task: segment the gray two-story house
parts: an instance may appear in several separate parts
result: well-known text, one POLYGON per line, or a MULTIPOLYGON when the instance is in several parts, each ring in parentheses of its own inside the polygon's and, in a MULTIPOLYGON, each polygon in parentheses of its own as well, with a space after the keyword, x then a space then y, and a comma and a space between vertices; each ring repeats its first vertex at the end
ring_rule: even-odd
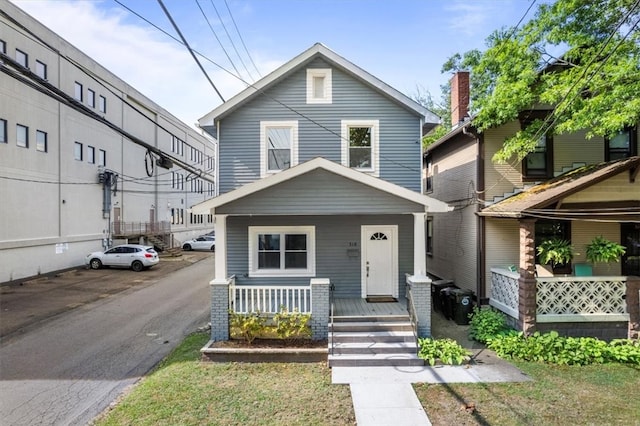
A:
MULTIPOLYGON (((426 278, 425 223, 427 213, 447 212, 448 205, 422 194, 421 184, 421 139, 424 129, 432 127, 440 120, 433 113, 321 44, 316 44, 201 118, 198 124, 218 140, 218 178, 219 196, 194 207, 194 213, 202 212, 214 214, 216 239, 215 279, 211 283, 248 289, 242 300, 236 292, 236 311, 269 310, 282 305, 309 312, 328 309, 328 297, 320 301, 312 290, 314 284, 325 285, 335 299, 401 298, 405 296, 406 275, 426 278)), ((326 337, 326 325, 314 336, 326 337)))

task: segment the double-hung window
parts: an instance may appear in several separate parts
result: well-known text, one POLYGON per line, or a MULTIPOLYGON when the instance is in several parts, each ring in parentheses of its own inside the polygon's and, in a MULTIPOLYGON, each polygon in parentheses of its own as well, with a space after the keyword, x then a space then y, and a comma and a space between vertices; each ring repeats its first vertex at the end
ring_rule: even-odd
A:
POLYGON ((552 151, 552 140, 548 135, 543 135, 538 140, 534 151, 527 154, 523 161, 524 169, 524 177, 533 179, 538 178, 547 178, 552 176, 552 159, 551 155, 552 151))
POLYGON ((289 276, 306 277, 315 275, 315 227, 311 226, 294 227, 289 225, 280 227, 249 227, 249 270, 250 276, 289 276))
POLYGON ((378 154, 379 136, 379 120, 359 121, 343 120, 341 124, 342 152, 342 164, 348 167, 358 170, 371 173, 378 177, 379 169, 379 158, 378 154))
POLYGON ((296 165, 298 161, 298 121, 262 121, 260 130, 261 138, 261 177, 284 170, 296 165))
POLYGON ((630 157, 636 155, 637 151, 636 131, 632 128, 627 128, 622 131, 618 132, 615 136, 605 139, 605 161, 610 161, 630 157))

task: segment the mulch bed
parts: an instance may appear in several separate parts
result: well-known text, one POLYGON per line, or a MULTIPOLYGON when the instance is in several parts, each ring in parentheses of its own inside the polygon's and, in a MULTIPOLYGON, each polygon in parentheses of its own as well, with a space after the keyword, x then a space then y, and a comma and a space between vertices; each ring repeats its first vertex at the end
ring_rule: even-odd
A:
POLYGON ((273 339, 256 339, 250 344, 243 340, 233 339, 226 341, 220 341, 214 342, 209 345, 210 348, 237 348, 250 349, 289 348, 327 348, 327 340, 321 340, 299 339, 295 340, 273 339))

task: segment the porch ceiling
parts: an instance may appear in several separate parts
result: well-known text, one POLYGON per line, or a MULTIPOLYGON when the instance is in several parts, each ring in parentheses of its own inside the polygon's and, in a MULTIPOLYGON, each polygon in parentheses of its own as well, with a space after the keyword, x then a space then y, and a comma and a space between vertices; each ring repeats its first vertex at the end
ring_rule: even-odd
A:
POLYGON ((581 167, 549 180, 487 207, 477 214, 490 217, 517 218, 539 215, 538 209, 553 208, 555 216, 574 216, 583 218, 591 216, 605 217, 603 208, 610 207, 615 208, 619 214, 612 211, 608 219, 615 217, 617 221, 623 222, 640 220, 640 212, 638 208, 640 204, 640 194, 630 194, 629 202, 620 205, 597 203, 578 213, 568 207, 576 207, 562 204, 562 199, 628 170, 630 174, 629 179, 633 182, 640 167, 640 155, 629 158, 581 167), (620 215, 619 211, 628 210, 628 214, 620 215))

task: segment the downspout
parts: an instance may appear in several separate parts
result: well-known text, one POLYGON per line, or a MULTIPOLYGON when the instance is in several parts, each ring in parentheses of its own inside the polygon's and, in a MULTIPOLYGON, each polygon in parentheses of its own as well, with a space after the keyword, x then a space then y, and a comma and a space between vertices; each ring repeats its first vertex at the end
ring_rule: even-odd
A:
MULTIPOLYGON (((485 243, 486 239, 485 226, 485 218, 477 213, 477 230, 476 234, 477 242, 477 273, 478 277, 477 282, 477 295, 479 304, 482 304, 486 299, 486 260, 485 243)), ((477 156, 477 194, 482 194, 482 199, 484 199, 485 187, 485 179, 484 170, 485 166, 484 149, 484 134, 482 133, 477 136, 478 155, 477 156)), ((483 206, 480 203, 476 203, 476 213, 480 212, 483 206)))

